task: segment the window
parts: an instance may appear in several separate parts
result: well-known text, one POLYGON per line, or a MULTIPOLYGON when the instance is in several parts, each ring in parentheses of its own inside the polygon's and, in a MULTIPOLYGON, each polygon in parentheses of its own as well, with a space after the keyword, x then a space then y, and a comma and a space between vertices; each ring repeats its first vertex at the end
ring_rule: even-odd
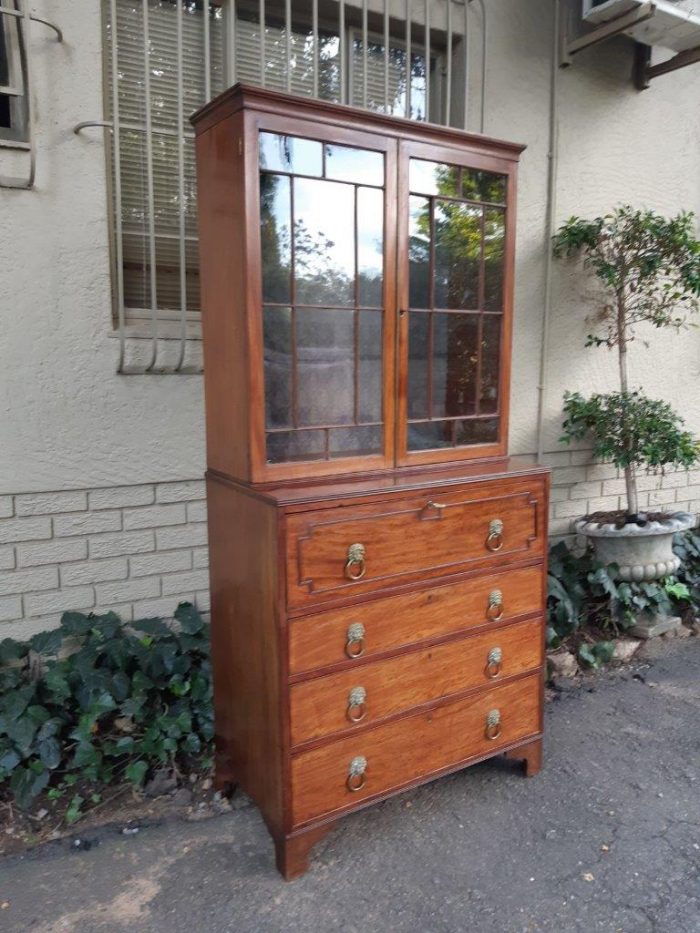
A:
POLYGON ((312 20, 312 3, 297 1, 291 4, 278 0, 263 3, 225 0, 103 0, 105 31, 105 91, 107 119, 113 123, 109 170, 112 192, 112 226, 115 324, 137 336, 180 337, 199 335, 199 288, 194 143, 188 116, 225 87, 238 81, 425 119, 426 89, 429 85, 431 113, 439 96, 440 54, 434 50, 438 32, 431 37, 430 80, 426 79, 424 29, 414 23, 408 80, 405 24, 392 18, 389 50, 385 67, 385 36, 389 20, 381 13, 363 13, 360 5, 319 2, 316 26, 312 20), (261 27, 260 9, 264 9, 264 31, 261 27))
MULTIPOLYGON (((0 143, 19 144, 28 143, 28 117, 27 110, 25 52, 23 45, 23 24, 19 15, 15 15, 11 12, 0 11, 0 143)), ((7 10, 20 12, 16 0, 14 4, 5 4, 7 10)))
POLYGON ((204 3, 187 0, 112 0, 106 4, 106 35, 114 61, 106 62, 107 111, 114 125, 110 172, 112 182, 114 258, 116 280, 122 281, 121 295, 115 295, 117 319, 121 301, 127 324, 157 320, 160 335, 176 334, 181 316, 190 322, 199 318, 199 291, 194 143, 188 116, 223 89, 222 22, 220 7, 207 3, 209 21, 205 27, 204 3), (117 89, 112 86, 113 73, 117 73, 117 89))

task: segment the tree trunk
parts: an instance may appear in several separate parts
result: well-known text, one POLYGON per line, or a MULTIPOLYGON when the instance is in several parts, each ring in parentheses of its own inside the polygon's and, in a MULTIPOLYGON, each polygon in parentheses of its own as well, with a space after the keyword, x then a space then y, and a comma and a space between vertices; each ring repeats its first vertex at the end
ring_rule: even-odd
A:
POLYGON ((624 469, 625 476, 627 500, 627 510, 629 515, 636 515, 638 510, 638 502, 635 471, 634 467, 630 465, 624 469))
MULTIPOLYGON (((618 351, 620 383, 622 392, 626 395, 629 390, 627 364, 626 312, 624 292, 620 291, 617 297, 618 351)), ((638 503, 635 468, 631 463, 624 471, 625 475, 627 502, 627 514, 634 517, 637 513, 638 503)), ((631 445, 630 431, 625 419, 623 426, 623 432, 628 453, 632 454, 631 445)))

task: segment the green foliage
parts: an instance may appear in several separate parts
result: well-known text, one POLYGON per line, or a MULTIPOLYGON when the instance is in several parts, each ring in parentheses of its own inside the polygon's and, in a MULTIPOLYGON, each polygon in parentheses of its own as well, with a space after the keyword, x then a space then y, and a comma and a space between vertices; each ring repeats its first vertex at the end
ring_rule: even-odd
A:
POLYGON ((564 399, 565 417, 561 442, 579 441, 590 435, 594 441, 593 455, 595 459, 610 462, 622 469, 632 466, 656 472, 669 465, 688 468, 700 460, 700 447, 689 432, 682 429, 683 421, 666 402, 648 399, 639 392, 596 394, 585 400, 579 393, 566 393, 564 399))
MULTIPOLYGON (((547 610, 548 615, 547 642, 550 647, 556 648, 564 638, 584 630, 617 632, 633 625, 641 612, 657 615, 681 614, 689 610, 700 613, 700 535, 693 531, 675 537, 673 549, 683 562, 678 577, 669 577, 659 581, 635 584, 614 580, 615 566, 606 567, 595 562, 591 548, 578 555, 562 541, 550 549, 547 610)), ((593 668, 602 662, 607 649, 601 648, 588 657, 588 645, 580 659, 593 668)))
POLYGON ((598 669, 603 664, 608 663, 612 660, 614 652, 614 643, 609 641, 603 641, 601 640, 592 645, 585 643, 580 646, 578 652, 578 659, 587 667, 598 669))
POLYGON ((586 266, 592 269, 604 289, 605 299, 592 319, 599 332, 588 335, 587 344, 613 347, 634 339, 634 327, 644 321, 658 328, 670 326, 679 329, 686 324, 688 312, 697 311, 700 292, 700 243, 694 235, 695 218, 692 213, 683 212, 674 217, 666 218, 648 210, 635 209, 626 204, 606 215, 589 221, 573 216, 560 228, 552 241, 555 257, 583 255, 586 266))
POLYGON ((698 461, 698 451, 688 433, 681 429, 682 421, 666 403, 646 398, 641 392, 629 390, 627 370, 627 347, 635 339, 637 324, 647 324, 657 328, 671 327, 679 330, 687 324, 688 314, 698 310, 700 294, 700 242, 694 235, 695 218, 687 211, 669 219, 625 204, 609 214, 589 221, 573 216, 559 230, 553 239, 554 256, 583 256, 585 266, 592 270, 602 288, 602 299, 595 313, 588 318, 594 329, 587 335, 586 346, 605 346, 619 351, 620 392, 584 399, 578 394, 566 394, 564 404, 566 416, 563 441, 579 440, 589 433, 594 439, 597 458, 612 461, 624 469, 628 493, 627 512, 631 517, 637 513, 636 466, 660 469, 667 465, 688 466, 698 461))
MULTIPOLYGON (((99 785, 124 779, 140 786, 153 767, 182 767, 207 761, 213 736, 213 720, 208 628, 192 605, 181 603, 175 614, 176 624, 172 627, 157 618, 125 624, 113 612, 98 616, 64 612, 59 629, 34 636, 27 644, 7 639, 0 643, 0 790, 9 791, 20 807, 26 808, 37 795, 49 787, 49 798, 59 800, 80 779, 99 785), (76 644, 73 653, 64 652, 66 639, 76 644)), ((65 817, 70 823, 79 817, 85 800, 74 792, 65 817)))

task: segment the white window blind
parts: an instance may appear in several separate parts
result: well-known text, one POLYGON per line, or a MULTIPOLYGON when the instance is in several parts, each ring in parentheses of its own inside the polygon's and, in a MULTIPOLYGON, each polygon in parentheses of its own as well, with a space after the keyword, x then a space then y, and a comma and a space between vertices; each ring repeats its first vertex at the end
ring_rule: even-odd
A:
MULTIPOLYGON (((115 319, 122 342, 120 372, 174 371, 156 363, 160 338, 174 337, 182 341, 199 334, 199 289, 194 142, 188 116, 234 80, 303 95, 341 102, 424 120, 428 93, 432 104, 439 81, 440 33, 388 17, 388 13, 368 12, 367 3, 267 0, 263 3, 228 0, 103 0, 105 31, 105 116, 112 128, 109 174, 112 192, 112 228, 115 319), (150 362, 133 368, 124 363, 124 334, 150 337, 153 348, 150 362), (426 76, 426 41, 430 42, 430 69, 426 76), (259 20, 263 9, 265 20, 264 31, 259 20)), ((184 350, 173 368, 180 372, 184 350)))
MULTIPOLYGON (((158 320, 178 320, 183 302, 189 320, 199 313, 196 193, 193 134, 187 118, 206 101, 209 84, 213 95, 223 89, 222 23, 220 10, 211 5, 206 38, 203 3, 150 0, 145 4, 128 0, 117 0, 116 4, 108 4, 107 30, 110 40, 114 28, 109 15, 116 6, 119 142, 119 154, 112 158, 113 191, 120 189, 120 203, 113 205, 121 220, 123 279, 123 301, 129 321, 152 318, 154 297, 158 320), (184 257, 185 296, 181 294, 181 253, 184 257), (178 17, 181 21, 182 53, 178 56, 178 17), (148 6, 147 44, 144 27, 144 6, 148 6), (209 53, 205 62, 204 39, 208 38, 209 53), (114 173, 119 168, 120 184, 115 184, 114 173)), ((111 74, 108 70, 108 109, 113 112, 111 74)))
MULTIPOLYGON (((23 48, 23 32, 20 17, 12 13, 23 13, 16 0, 4 0, 5 12, 0 8, 0 142, 28 142, 28 129, 25 68, 23 62, 28 50, 23 48)), ((4 4, 0 1, 0 7, 4 4)))

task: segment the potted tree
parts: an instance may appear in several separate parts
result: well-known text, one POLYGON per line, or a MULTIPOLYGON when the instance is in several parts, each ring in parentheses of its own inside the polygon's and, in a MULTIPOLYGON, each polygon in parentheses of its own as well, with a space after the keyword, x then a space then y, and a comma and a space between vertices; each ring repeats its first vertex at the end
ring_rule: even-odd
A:
POLYGON ((696 519, 686 512, 644 511, 639 506, 636 477, 640 468, 656 474, 669 467, 686 469, 700 460, 700 449, 676 412, 665 402, 648 398, 640 389, 630 388, 627 362, 629 346, 636 339, 638 325, 680 329, 686 326, 689 313, 697 310, 700 293, 700 243, 695 237, 693 215, 686 213, 667 219, 651 211, 622 206, 606 216, 589 220, 573 217, 554 235, 554 256, 580 256, 602 285, 602 302, 591 320, 592 328, 585 345, 617 350, 619 369, 619 391, 585 397, 578 393, 565 393, 563 442, 592 438, 594 458, 614 464, 625 473, 626 509, 584 516, 575 523, 576 530, 589 538, 601 563, 616 565, 618 579, 641 583, 674 574, 680 564, 672 549, 673 533, 691 528, 696 519))

